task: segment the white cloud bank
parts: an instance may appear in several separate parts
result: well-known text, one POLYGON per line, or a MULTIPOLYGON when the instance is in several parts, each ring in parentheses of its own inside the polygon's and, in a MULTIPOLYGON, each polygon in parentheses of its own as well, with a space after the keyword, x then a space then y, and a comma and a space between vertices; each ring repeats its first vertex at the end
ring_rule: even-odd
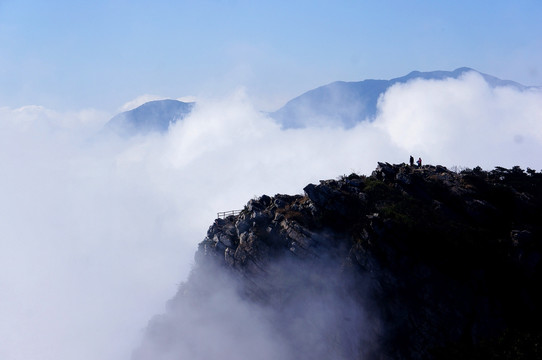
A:
POLYGON ((218 211, 241 208, 254 194, 297 193, 308 183, 353 172, 370 173, 379 161, 406 162, 410 154, 435 164, 490 168, 497 165, 542 168, 542 92, 488 87, 478 76, 471 74, 458 80, 420 81, 394 86, 380 100, 380 116, 372 123, 363 123, 349 130, 330 128, 283 130, 254 108, 241 91, 221 100, 200 100, 192 115, 173 126, 167 134, 133 138, 129 140, 92 136, 105 120, 103 114, 90 111, 73 114, 58 114, 42 108, 0 109, 0 162, 2 169, 0 180, 0 285, 0 358, 14 360, 128 359, 148 320, 161 311, 189 270, 195 250, 218 211))

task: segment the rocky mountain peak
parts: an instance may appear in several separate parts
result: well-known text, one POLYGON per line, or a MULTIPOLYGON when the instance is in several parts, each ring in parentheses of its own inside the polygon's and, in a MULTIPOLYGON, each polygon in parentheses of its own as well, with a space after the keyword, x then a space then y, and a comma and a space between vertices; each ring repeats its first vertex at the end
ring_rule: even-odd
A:
MULTIPOLYGON (((193 274, 171 304, 183 304, 190 298, 201 296, 207 272, 225 274, 234 279, 235 287, 243 300, 263 308, 274 331, 283 335, 289 358, 338 359, 412 359, 474 357, 489 358, 502 353, 510 354, 510 358, 541 356, 542 293, 539 286, 542 276, 542 174, 532 170, 497 168, 489 172, 478 168, 455 172, 441 166, 426 165, 421 167, 380 163, 370 177, 354 174, 305 186, 303 195, 266 195, 250 200, 240 214, 216 219, 198 249, 193 274), (314 319, 322 320, 325 326, 312 328, 314 319), (317 303, 321 312, 312 311, 317 303)), ((155 322, 154 328, 165 329, 176 321, 166 315, 155 322)))

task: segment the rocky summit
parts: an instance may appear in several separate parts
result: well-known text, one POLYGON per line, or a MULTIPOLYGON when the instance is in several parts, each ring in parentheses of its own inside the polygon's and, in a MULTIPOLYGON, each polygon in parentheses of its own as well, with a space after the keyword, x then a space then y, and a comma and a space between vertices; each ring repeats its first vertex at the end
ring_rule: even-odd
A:
MULTIPOLYGON (((487 172, 480 168, 452 171, 442 166, 414 166, 380 163, 370 176, 350 175, 305 186, 303 195, 266 195, 250 200, 239 214, 216 219, 198 248, 192 273, 169 304, 167 312, 151 321, 143 344, 133 357, 137 359, 161 359, 175 352, 187 355, 187 330, 181 325, 199 313, 195 327, 227 318, 227 327, 214 332, 212 326, 205 327, 207 345, 217 339, 226 339, 217 358, 265 358, 265 349, 256 333, 263 328, 262 337, 273 339, 269 357, 278 356, 288 359, 447 359, 470 358, 527 359, 542 358, 542 174, 530 169, 499 167, 487 172), (226 287, 240 302, 212 301, 226 287), (253 311, 248 316, 236 311, 239 302, 253 311), (255 342, 260 350, 250 349, 255 342), (228 318, 224 313, 237 314, 228 318)), ((190 348, 198 347, 193 337, 190 348)))

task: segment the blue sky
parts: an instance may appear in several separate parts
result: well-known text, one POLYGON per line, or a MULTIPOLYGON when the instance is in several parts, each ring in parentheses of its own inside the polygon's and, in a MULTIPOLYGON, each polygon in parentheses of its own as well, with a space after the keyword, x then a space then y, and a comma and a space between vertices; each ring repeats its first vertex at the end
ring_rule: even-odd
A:
POLYGON ((273 110, 300 93, 335 80, 355 81, 371 78, 387 79, 404 75, 413 70, 451 70, 463 66, 528 85, 542 85, 542 2, 534 0, 506 1, 272 1, 214 0, 186 1, 126 1, 0 0, 0 106, 42 105, 59 111, 92 108, 114 112, 127 102, 144 94, 175 98, 191 95, 222 95, 242 86, 262 110, 273 110))

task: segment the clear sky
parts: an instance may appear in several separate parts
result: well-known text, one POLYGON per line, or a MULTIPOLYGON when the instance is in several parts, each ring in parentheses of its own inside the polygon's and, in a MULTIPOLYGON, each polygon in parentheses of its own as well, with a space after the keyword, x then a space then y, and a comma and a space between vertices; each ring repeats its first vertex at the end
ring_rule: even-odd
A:
POLYGON ((26 105, 40 105, 60 111, 90 108, 114 112, 127 102, 146 94, 175 98, 186 96, 223 95, 243 86, 262 110, 274 110, 291 98, 313 88, 336 80, 355 81, 371 78, 387 79, 404 75, 411 71, 452 70, 463 65, 505 79, 511 79, 527 85, 542 85, 542 2, 537 0, 499 1, 352 1, 284 1, 206 0, 191 1, 147 0, 70 1, 60 0, 0 0, 0 105, 14 108, 26 105))

